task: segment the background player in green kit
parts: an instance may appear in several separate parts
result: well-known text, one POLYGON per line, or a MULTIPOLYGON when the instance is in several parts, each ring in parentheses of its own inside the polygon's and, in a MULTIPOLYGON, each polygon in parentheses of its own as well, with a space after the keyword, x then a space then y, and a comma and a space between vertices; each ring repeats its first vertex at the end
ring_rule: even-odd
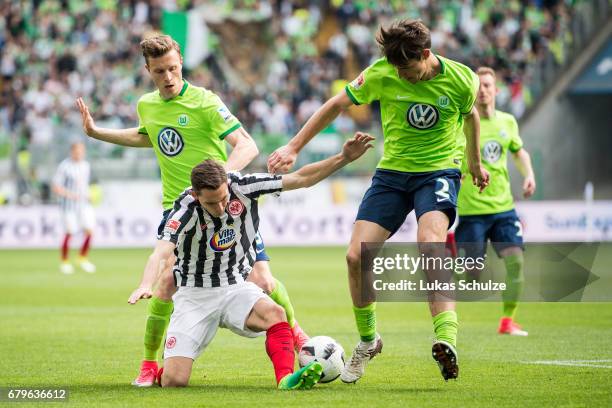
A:
POLYGON ((534 194, 536 185, 529 154, 523 147, 515 118, 511 114, 495 110, 495 97, 497 92, 495 73, 491 68, 482 67, 477 70, 480 83, 476 105, 481 118, 481 130, 480 147, 484 165, 491 175, 490 185, 482 194, 469 183, 464 183, 461 188, 458 201, 459 223, 455 231, 455 238, 458 247, 470 252, 469 256, 482 256, 486 251, 487 240, 491 240, 493 246, 498 255, 503 258, 507 270, 506 281, 507 289, 503 294, 503 313, 498 330, 500 334, 527 336, 527 332, 521 329, 513 320, 523 285, 523 244, 521 224, 515 212, 507 166, 507 153, 511 152, 517 166, 524 178, 523 185, 523 196, 527 198, 534 194))
MULTIPOLYGON (((161 171, 164 214, 160 224, 158 234, 166 228, 177 228, 166 224, 174 200, 190 183, 191 169, 202 160, 212 158, 226 163, 226 170, 242 170, 259 152, 253 140, 216 94, 203 88, 193 86, 182 78, 182 58, 179 45, 169 36, 162 35, 146 39, 140 44, 146 62, 145 66, 157 88, 154 92, 143 95, 138 102, 137 110, 140 123, 138 127, 127 129, 107 129, 96 127, 87 107, 81 98, 76 99, 81 112, 84 130, 90 137, 115 144, 136 147, 154 147, 161 171), (233 147, 232 153, 227 157, 225 141, 233 147)), ((144 342, 145 353, 139 376, 132 384, 145 387, 153 385, 157 371, 157 354, 172 311, 172 296, 176 289, 172 274, 163 275, 154 291, 150 286, 142 285, 131 294, 129 303, 135 303, 135 299, 150 297, 144 342)), ((294 336, 294 342, 298 350, 308 338, 295 321, 293 307, 284 286, 271 275, 262 241, 258 233, 256 241, 256 262, 249 279, 267 292, 273 300, 284 308, 294 336)))
MULTIPOLYGON (((418 222, 417 238, 426 256, 435 256, 439 249, 425 243, 445 242, 448 226, 454 222, 461 163, 466 145, 463 130, 467 138, 468 168, 478 189, 484 188, 488 182, 488 172, 481 166, 479 148, 479 116, 473 105, 478 87, 478 78, 468 67, 436 55, 431 50, 430 30, 420 21, 399 20, 386 29, 380 28, 377 39, 385 56, 367 68, 342 92, 329 100, 313 115, 290 142, 273 153, 268 160, 269 171, 287 171, 304 145, 336 118, 341 111, 353 104, 367 104, 380 100, 385 153, 378 165, 371 186, 365 194, 358 212, 347 254, 349 284, 356 323, 361 338, 340 376, 344 382, 355 382, 362 376, 367 362, 382 350, 382 341, 376 330, 375 299, 363 299, 361 295, 361 242, 384 242, 401 226, 409 212, 415 210, 418 222)), ((436 338, 432 347, 432 353, 445 379, 456 378, 458 374, 456 339, 458 325, 454 302, 440 301, 430 297, 430 306, 436 338)))

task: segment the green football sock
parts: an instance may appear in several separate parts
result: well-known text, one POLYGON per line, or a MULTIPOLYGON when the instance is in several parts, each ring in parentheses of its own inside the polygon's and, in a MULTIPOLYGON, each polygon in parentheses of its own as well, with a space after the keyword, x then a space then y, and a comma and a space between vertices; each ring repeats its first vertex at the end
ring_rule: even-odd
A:
POLYGON ((523 265, 524 261, 522 252, 518 254, 510 255, 503 258, 507 272, 506 275, 506 290, 502 293, 503 305, 503 317, 513 318, 522 292, 524 280, 523 269, 523 265))
POLYGON ((367 342, 373 341, 376 337, 376 303, 374 302, 367 306, 361 308, 353 306, 356 324, 362 341, 367 342))
POLYGON ((148 306, 148 313, 145 330, 144 343, 145 348, 144 359, 150 361, 157 361, 157 353, 159 349, 173 309, 173 304, 172 300, 166 301, 160 299, 156 297, 152 297, 149 301, 148 306))
POLYGON ((294 309, 291 302, 287 291, 284 285, 277 279, 275 279, 275 288, 269 295, 270 298, 284 309, 286 314, 287 320, 290 326, 293 327, 295 323, 294 309))
POLYGON ((442 340, 447 342, 456 347, 458 325, 458 321, 456 312, 452 310, 448 310, 440 313, 433 317, 433 322, 435 335, 437 340, 442 340))

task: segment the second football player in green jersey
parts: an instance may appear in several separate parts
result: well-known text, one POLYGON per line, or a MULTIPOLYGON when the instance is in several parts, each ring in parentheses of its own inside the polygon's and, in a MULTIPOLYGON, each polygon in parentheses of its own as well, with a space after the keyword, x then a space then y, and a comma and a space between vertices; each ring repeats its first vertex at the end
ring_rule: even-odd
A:
POLYGON ((383 169, 405 172, 426 172, 460 167, 465 148, 465 138, 463 134, 463 116, 470 112, 474 103, 478 86, 478 78, 471 69, 460 63, 435 55, 440 67, 437 75, 426 81, 420 81, 413 84, 400 77, 396 68, 384 58, 379 59, 361 73, 356 79, 346 86, 346 92, 354 104, 369 104, 375 101, 380 101, 381 117, 384 138, 384 154, 377 167, 383 169))
POLYGON ((503 259, 506 269, 506 290, 502 293, 503 305, 502 317, 498 329, 498 333, 511 335, 526 336, 527 332, 514 322, 514 317, 522 290, 523 280, 523 240, 521 223, 515 211, 507 165, 507 157, 510 152, 524 178, 523 183, 523 195, 526 199, 534 193, 536 185, 529 154, 523 147, 523 143, 519 135, 517 122, 513 116, 495 109, 495 97, 497 92, 495 73, 491 68, 482 67, 477 70, 480 79, 480 83, 476 105, 481 118, 481 132, 480 147, 484 165, 491 175, 491 182, 487 189, 481 193, 468 182, 462 184, 458 201, 459 223, 454 234, 458 249, 462 248, 469 257, 484 256, 489 239, 497 254, 503 259))
MULTIPOLYGON (((458 201, 458 215, 477 215, 498 213, 508 211, 514 208, 514 204, 510 187, 510 179, 507 164, 508 151, 515 155, 523 148, 523 143, 519 135, 516 119, 510 114, 497 110, 493 110, 490 117, 481 117, 481 135, 480 140, 482 163, 491 175, 490 185, 484 191, 480 192, 470 183, 465 183, 461 188, 458 201)), ((464 164, 462 171, 468 170, 464 164)))
MULTIPOLYGON (((447 228, 455 220, 456 198, 459 187, 461 161, 467 145, 468 169, 479 189, 485 189, 489 175, 480 163, 478 112, 473 107, 478 87, 478 78, 468 67, 432 53, 430 30, 420 21, 401 20, 379 30, 377 40, 384 56, 367 68, 339 94, 333 97, 317 110, 293 139, 270 156, 268 166, 270 171, 286 171, 295 161, 298 152, 345 109, 354 104, 368 104, 379 100, 384 141, 384 151, 369 188, 365 194, 358 211, 346 257, 353 310, 360 339, 340 376, 343 382, 355 382, 362 376, 368 361, 382 350, 382 338, 376 331, 376 296, 364 289, 361 259, 362 243, 382 243, 398 230, 413 209, 418 220, 417 241, 421 243, 441 243, 445 241, 447 228)), ((431 352, 445 380, 458 378, 458 361, 456 343, 458 324, 454 303, 433 293, 428 299, 436 338, 431 352)), ((422 245, 425 256, 438 257, 444 245, 422 245)))
POLYGON ((194 86, 184 80, 178 95, 170 100, 163 99, 158 90, 144 95, 138 101, 137 110, 140 123, 138 133, 147 134, 156 153, 161 172, 163 188, 163 208, 168 209, 185 188, 185 180, 189 179, 192 168, 204 157, 226 162, 227 157, 225 137, 241 127, 240 122, 235 118, 217 95, 207 89, 194 86))

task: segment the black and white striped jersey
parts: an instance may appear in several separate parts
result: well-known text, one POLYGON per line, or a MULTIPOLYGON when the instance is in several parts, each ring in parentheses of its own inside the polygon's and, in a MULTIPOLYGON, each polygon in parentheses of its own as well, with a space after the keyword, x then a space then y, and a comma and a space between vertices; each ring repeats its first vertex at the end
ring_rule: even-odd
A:
POLYGON ((61 210, 65 212, 78 211, 89 203, 90 166, 88 162, 84 160, 78 161, 74 161, 70 158, 66 158, 60 163, 53 179, 53 184, 60 186, 68 192, 77 195, 78 199, 73 199, 62 196, 58 197, 61 210))
POLYGON ((186 189, 175 202, 160 239, 172 242, 177 245, 175 252, 177 260, 174 266, 174 273, 177 286, 200 287, 219 287, 243 282, 251 271, 256 258, 255 239, 259 226, 258 199, 260 195, 280 192, 282 188, 282 176, 264 173, 243 175, 233 172, 228 174, 229 200, 222 218, 214 217, 205 210, 191 193, 191 188, 186 189))

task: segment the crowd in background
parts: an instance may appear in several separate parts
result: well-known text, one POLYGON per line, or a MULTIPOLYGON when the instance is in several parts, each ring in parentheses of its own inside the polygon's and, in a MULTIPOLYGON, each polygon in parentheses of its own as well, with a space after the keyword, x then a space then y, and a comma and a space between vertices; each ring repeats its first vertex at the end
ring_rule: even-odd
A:
POLYGON ((304 8, 290 7, 289 2, 279 2, 277 8, 269 8, 266 2, 238 2, 243 6, 248 3, 254 8, 268 13, 273 10, 274 18, 280 20, 279 32, 275 33, 277 57, 265 89, 240 95, 238 102, 243 120, 260 124, 269 133, 285 122, 289 132, 300 126, 318 106, 330 96, 334 81, 346 74, 343 66, 350 53, 354 54, 359 67, 364 68, 381 55, 374 39, 379 26, 398 18, 421 18, 430 28, 434 52, 462 62, 473 68, 483 65, 495 68, 499 76, 498 105, 520 118, 533 100, 530 86, 536 64, 549 52, 554 56, 556 63, 561 64, 565 58, 563 45, 569 21, 575 1, 466 0, 460 1, 443 0, 379 1, 346 1, 332 2, 332 11, 341 29, 331 37, 324 52, 318 52, 312 41, 323 18, 319 5, 312 2, 304 2, 304 8), (284 122, 276 119, 284 115, 284 122))
MULTIPOLYGON (((564 62, 563 37, 577 0, 396 0, 386 1, 364 0, 298 1, 235 0, 215 2, 228 16, 237 10, 270 19, 271 38, 269 47, 273 56, 269 62, 268 75, 260 84, 244 89, 237 89, 222 75, 220 39, 211 33, 213 51, 199 67, 184 73, 193 84, 210 87, 217 92, 252 134, 280 134, 290 137, 327 98, 341 87, 337 80, 350 81, 348 63, 363 69, 380 55, 374 36, 378 27, 398 18, 420 18, 430 27, 434 52, 473 66, 486 65, 494 67, 499 73, 499 105, 520 117, 532 101, 529 85, 537 62, 547 53, 552 53, 558 63, 564 62), (316 44, 317 36, 325 29, 323 21, 335 24, 334 32, 322 46, 316 44)), ((58 129, 80 128, 80 118, 74 104, 75 97, 83 94, 96 120, 111 127, 132 127, 137 125, 135 105, 139 95, 154 89, 144 68, 139 42, 146 35, 160 29, 164 10, 188 10, 212 2, 181 0, 24 0, 0 3, 0 145, 16 137, 15 148, 21 151, 45 151, 58 136, 58 129)), ((336 124, 340 131, 348 132, 361 125, 345 114, 336 124)))

